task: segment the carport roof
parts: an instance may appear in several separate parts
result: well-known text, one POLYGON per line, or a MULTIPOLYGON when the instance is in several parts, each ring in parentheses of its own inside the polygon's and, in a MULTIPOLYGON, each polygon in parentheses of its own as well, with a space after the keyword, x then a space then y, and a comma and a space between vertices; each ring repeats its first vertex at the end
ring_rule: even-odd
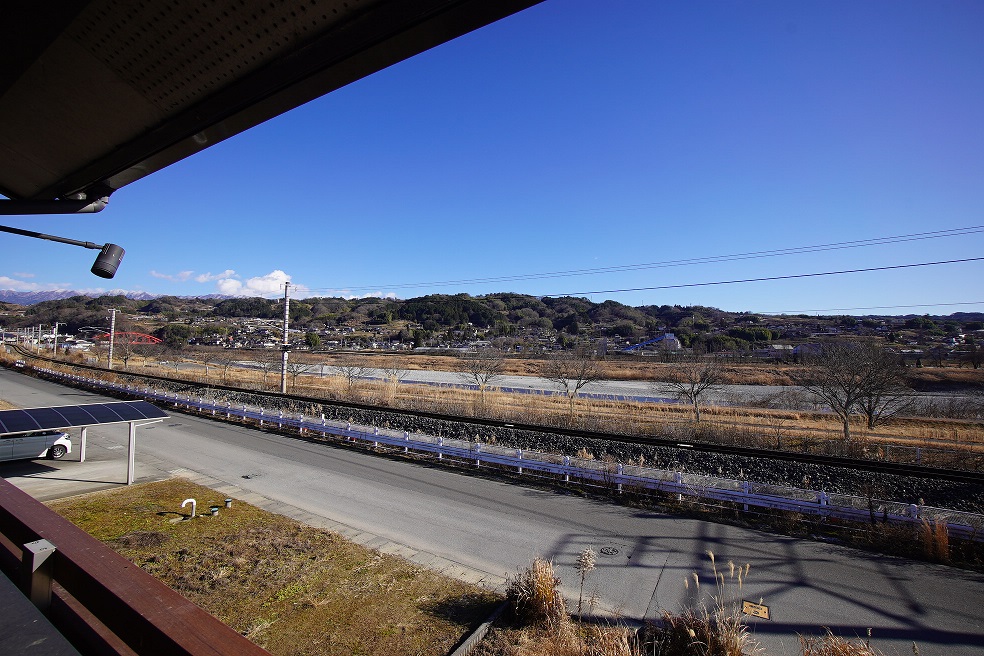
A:
POLYGON ((40 430, 132 422, 136 421, 168 418, 167 414, 149 402, 143 401, 132 401, 128 402, 115 402, 8 410, 0 411, 0 435, 40 430))

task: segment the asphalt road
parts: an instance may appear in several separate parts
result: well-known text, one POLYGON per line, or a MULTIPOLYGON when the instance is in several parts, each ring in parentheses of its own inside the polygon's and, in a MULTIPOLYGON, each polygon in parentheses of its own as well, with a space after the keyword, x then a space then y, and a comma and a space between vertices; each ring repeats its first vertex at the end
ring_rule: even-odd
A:
MULTIPOLYGON (((576 556, 588 546, 599 554, 597 570, 588 574, 584 592, 597 597, 601 606, 633 618, 651 617, 662 609, 676 611, 695 599, 695 587, 685 588, 682 581, 696 571, 706 592, 713 588, 707 551, 713 551, 720 565, 729 561, 752 566, 740 597, 769 606, 772 620, 752 620, 752 629, 771 654, 799 653, 797 633, 820 633, 824 626, 844 636, 866 636, 870 627, 873 645, 890 654, 911 654, 914 640, 922 655, 984 655, 984 577, 944 567, 867 554, 833 545, 800 541, 759 532, 632 509, 360 453, 350 450, 176 414, 169 420, 137 431, 137 482, 166 476, 176 469, 194 472, 223 491, 238 490, 244 500, 265 499, 268 507, 336 530, 365 544, 404 555, 469 580, 498 584, 539 555, 554 560, 568 596, 577 599, 576 556)), ((120 484, 125 480, 126 426, 90 428, 87 463, 77 463, 77 449, 65 461, 0 464, 0 474, 42 499, 120 484)), ((102 398, 0 369, 0 397, 22 407, 94 402, 102 398)))

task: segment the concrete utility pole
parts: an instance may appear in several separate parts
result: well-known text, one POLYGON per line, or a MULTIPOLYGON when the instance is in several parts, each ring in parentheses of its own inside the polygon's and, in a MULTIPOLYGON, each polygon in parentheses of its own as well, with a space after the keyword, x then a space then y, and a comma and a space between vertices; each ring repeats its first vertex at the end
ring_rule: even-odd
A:
POLYGON ((116 315, 116 308, 110 310, 111 312, 110 341, 109 345, 108 364, 108 369, 112 371, 113 365, 113 359, 115 335, 116 315))
POLYGON ((281 393, 286 395, 287 387, 287 371, 289 343, 288 338, 289 306, 289 283, 285 283, 284 308, 283 331, 282 350, 281 383, 281 393))
POLYGON ((53 349, 52 353, 53 357, 57 357, 57 350, 58 336, 59 322, 55 322, 54 327, 54 336, 53 349))

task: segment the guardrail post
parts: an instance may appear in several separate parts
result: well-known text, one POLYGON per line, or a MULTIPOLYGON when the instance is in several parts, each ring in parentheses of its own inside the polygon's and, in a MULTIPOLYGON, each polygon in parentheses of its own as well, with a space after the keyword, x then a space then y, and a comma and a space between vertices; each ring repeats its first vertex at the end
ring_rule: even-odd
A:
POLYGON ((480 457, 481 451, 481 442, 476 442, 474 446, 474 450, 476 455, 475 463, 477 468, 479 468, 481 463, 480 457))
POLYGON ((247 419, 247 405, 243 403, 243 408, 242 413, 243 423, 246 423, 247 419))
POLYGON ((263 418, 265 413, 263 408, 260 408, 260 412, 259 425, 262 426, 264 425, 264 420, 263 418))
POLYGON ((227 402, 226 416, 227 420, 231 418, 231 402, 227 402))
POLYGON ((277 425, 278 429, 281 429, 282 427, 283 418, 284 414, 282 410, 279 411, 278 421, 277 425))
POLYGON ((47 612, 50 606, 54 559, 50 557, 56 552, 56 546, 43 538, 23 545, 22 556, 23 589, 26 595, 37 608, 43 612, 47 612))
POLYGON ((304 434, 304 417, 303 413, 300 413, 298 418, 298 422, 299 434, 302 435, 304 434))
MULTIPOLYGON (((522 449, 517 449, 516 451, 517 457, 519 461, 522 461, 522 449)), ((521 463, 518 466, 518 474, 522 475, 523 471, 523 467, 521 463)))
MULTIPOLYGON (((378 437, 379 433, 379 429, 378 427, 374 427, 373 435, 378 437)), ((374 448, 378 448, 379 445, 377 440, 372 443, 374 444, 374 448)))
POLYGON ((444 446, 444 441, 443 437, 438 436, 438 445, 439 449, 438 454, 438 459, 441 460, 443 459, 443 451, 440 449, 444 446))
POLYGON ((623 464, 619 463, 617 466, 617 491, 620 495, 622 492, 622 485, 621 478, 623 474, 624 469, 623 468, 623 464))
POLYGON ((570 475, 569 471, 571 459, 569 455, 565 455, 563 465, 564 463, 565 470, 564 481, 569 483, 570 479, 570 475))
POLYGON ((322 432, 322 436, 325 437, 327 436, 327 431, 323 429, 326 427, 326 418, 324 414, 322 412, 321 417, 321 424, 323 428, 322 432))
POLYGON ((404 431, 404 439, 406 444, 404 448, 404 453, 408 453, 409 452, 409 448, 410 436, 408 431, 404 431))
POLYGON ((828 494, 824 491, 820 491, 817 495, 817 499, 819 507, 819 515, 826 515, 825 510, 829 505, 830 498, 828 494))
MULTIPOLYGON (((683 481, 683 477, 681 472, 674 472, 674 480, 677 485, 682 485, 683 481)), ((682 493, 678 493, 676 496, 676 501, 682 501, 682 493)))

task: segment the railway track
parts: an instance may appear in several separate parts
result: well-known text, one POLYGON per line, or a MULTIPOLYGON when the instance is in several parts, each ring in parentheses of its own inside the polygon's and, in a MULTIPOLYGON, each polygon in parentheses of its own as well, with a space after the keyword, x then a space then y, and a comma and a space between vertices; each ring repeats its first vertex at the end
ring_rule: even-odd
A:
MULTIPOLYGON (((314 404, 370 412, 384 412, 401 416, 500 429, 507 429, 545 435, 556 435, 591 440, 604 441, 741 457, 783 461, 849 469, 874 473, 913 477, 958 483, 984 484, 984 472, 943 468, 849 457, 814 454, 702 442, 684 442, 672 439, 583 430, 454 415, 324 399, 299 395, 248 389, 224 385, 196 383, 192 381, 149 374, 113 371, 114 375, 180 386, 186 391, 193 389, 208 389, 231 393, 246 394, 307 404, 314 404)), ((26 357, 62 365, 66 363, 18 349, 26 357)), ((106 369, 89 365, 71 363, 71 367, 107 374, 106 369)))

